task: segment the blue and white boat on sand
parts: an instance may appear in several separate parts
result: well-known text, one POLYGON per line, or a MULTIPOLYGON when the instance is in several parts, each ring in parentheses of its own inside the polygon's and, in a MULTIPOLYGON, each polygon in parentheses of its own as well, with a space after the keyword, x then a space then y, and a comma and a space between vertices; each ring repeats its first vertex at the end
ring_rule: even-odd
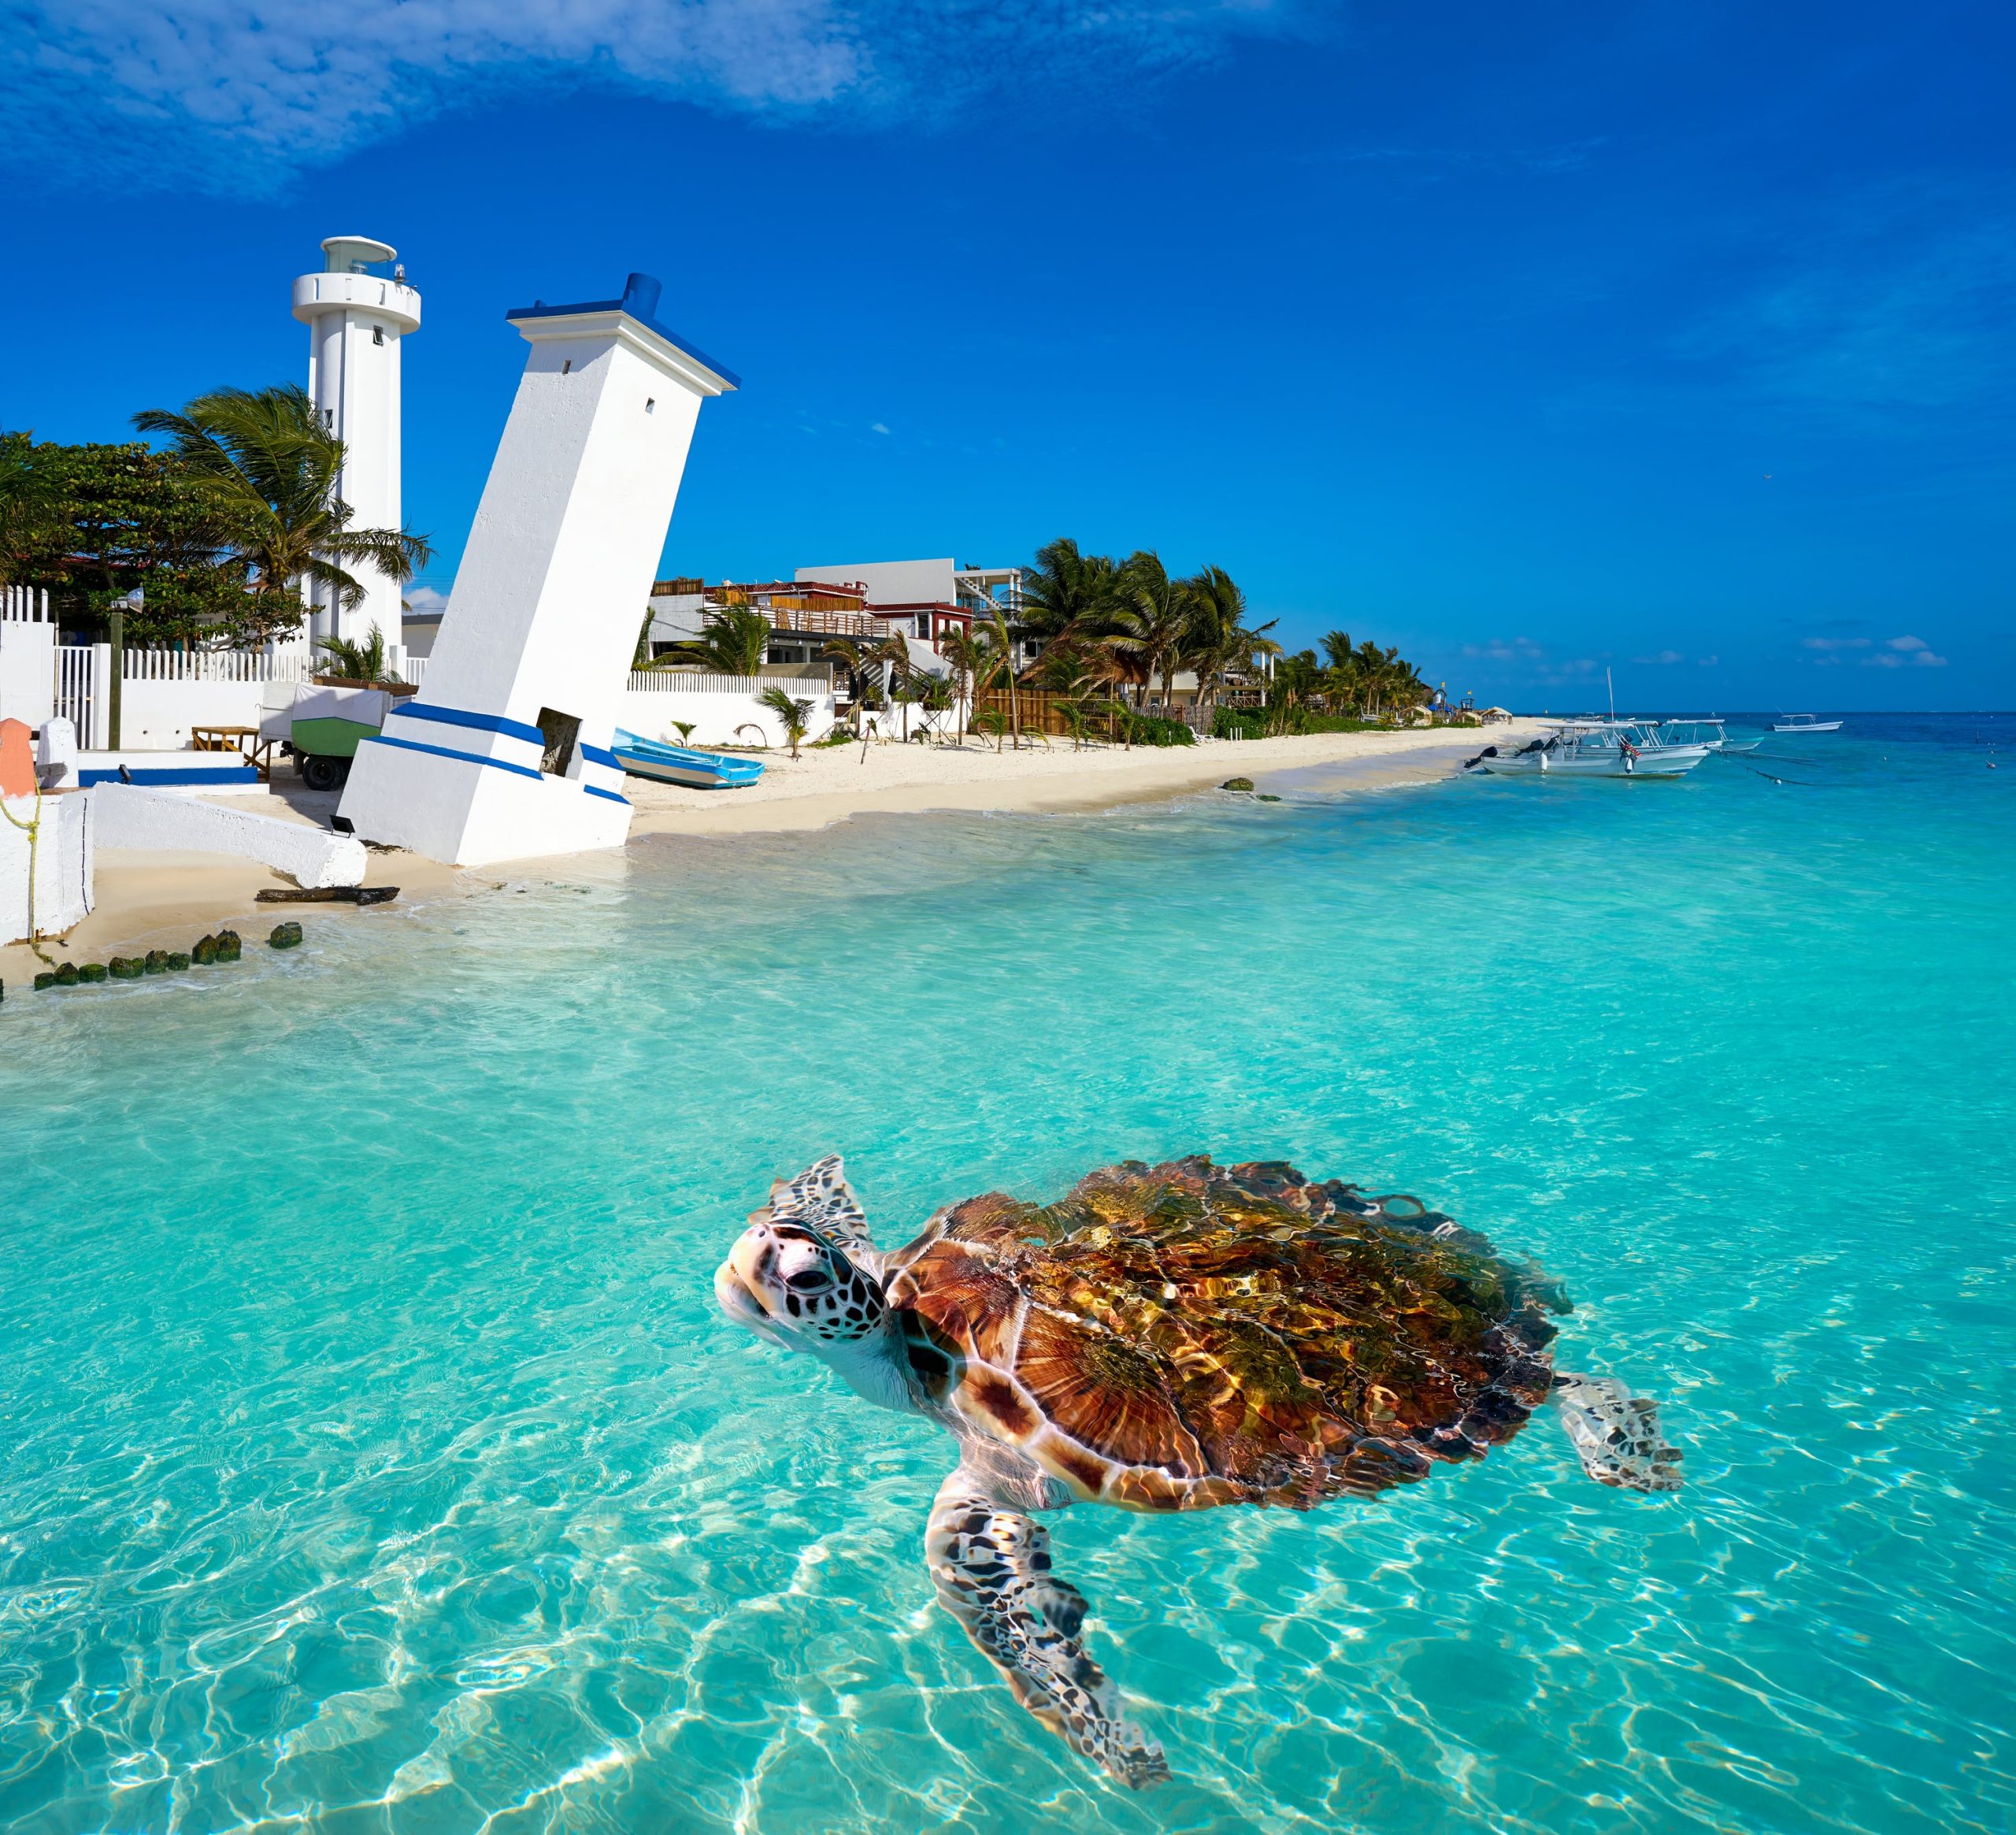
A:
POLYGON ((626 773, 655 780, 702 788, 733 788, 754 784, 764 769, 760 760, 732 758, 647 738, 618 728, 611 751, 626 773))

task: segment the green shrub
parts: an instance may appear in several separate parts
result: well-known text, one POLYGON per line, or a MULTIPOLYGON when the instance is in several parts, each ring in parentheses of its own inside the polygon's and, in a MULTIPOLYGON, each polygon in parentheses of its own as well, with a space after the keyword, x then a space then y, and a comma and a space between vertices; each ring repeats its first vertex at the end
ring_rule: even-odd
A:
POLYGON ((1292 736, 1324 733, 1383 730, 1383 723, 1364 721, 1353 715, 1312 712, 1306 707, 1266 710, 1219 706, 1214 710, 1213 736, 1221 739, 1254 739, 1284 734, 1292 736))
POLYGON ((1125 719, 1125 739, 1132 745, 1153 747, 1179 747, 1195 744, 1195 736, 1185 724, 1177 720, 1128 712, 1125 719))

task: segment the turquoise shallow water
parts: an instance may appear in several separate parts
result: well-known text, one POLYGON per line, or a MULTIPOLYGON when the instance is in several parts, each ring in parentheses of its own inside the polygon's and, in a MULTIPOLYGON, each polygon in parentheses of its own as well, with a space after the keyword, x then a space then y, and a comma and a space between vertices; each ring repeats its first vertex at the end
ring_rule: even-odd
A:
POLYGON ((2016 895, 2016 719, 1866 720, 1837 739, 1772 743, 1786 787, 1720 760, 1678 785, 1472 782, 1334 801, 1317 779, 1279 806, 1222 800, 1092 817, 863 821, 816 838, 654 845, 449 905, 308 920, 308 947, 202 978, 7 999, 0 1026, 0 1829, 80 1830, 1925 1830, 2016 1828, 2012 1577, 2012 895, 2016 895), (838 1147, 888 1243, 947 1199, 993 1185, 1049 1196, 1091 1164, 1203 1148, 1417 1192, 1562 1274, 1577 1301, 1560 1359, 1622 1374, 1663 1398, 1691 1486, 1670 1502, 1597 1489, 1544 1420, 1489 1459, 1369 1506, 1151 1521, 1085 1509, 1051 1518, 1060 1566, 1095 1602, 1094 1638, 1177 1774, 1143 1798, 1109 1785, 1026 1719, 930 1600, 919 1534, 949 1444, 740 1334, 711 1310, 710 1270, 770 1177, 838 1147))

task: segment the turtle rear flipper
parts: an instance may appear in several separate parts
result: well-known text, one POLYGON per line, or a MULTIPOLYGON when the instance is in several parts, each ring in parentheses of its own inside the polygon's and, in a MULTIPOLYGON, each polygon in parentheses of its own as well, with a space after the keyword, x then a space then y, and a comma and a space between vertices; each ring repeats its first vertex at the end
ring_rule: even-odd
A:
POLYGON ((1655 1400, 1632 1395, 1629 1386, 1616 1378, 1557 1372, 1551 1395, 1584 1470, 1599 1484, 1650 1492, 1670 1492, 1681 1488, 1682 1477, 1674 1466, 1682 1452, 1663 1438, 1655 1400))
POLYGON ((946 1480, 934 1503, 926 1537, 927 1555, 940 1603, 958 1620, 976 1648, 999 1670, 1022 1706, 1078 1752, 1131 1788, 1142 1789, 1169 1776, 1160 1745, 1121 1715, 1118 1689, 1088 1654, 1077 1636, 1088 1606, 1082 1594, 1051 1571, 1047 1531, 1002 1495, 1002 1488, 971 1463, 962 1462, 946 1480))

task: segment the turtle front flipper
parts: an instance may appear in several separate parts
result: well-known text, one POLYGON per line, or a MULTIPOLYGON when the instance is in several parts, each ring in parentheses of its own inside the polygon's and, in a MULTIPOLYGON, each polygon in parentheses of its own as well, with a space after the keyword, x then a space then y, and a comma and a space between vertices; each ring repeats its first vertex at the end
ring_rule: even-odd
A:
POLYGON ((1599 1483, 1649 1492, 1674 1492, 1681 1488, 1682 1477, 1673 1465, 1682 1455, 1681 1450, 1664 1440, 1656 1401, 1632 1395, 1629 1386, 1616 1378, 1556 1372, 1551 1395, 1585 1472, 1599 1483))
POLYGON ((1118 1689, 1091 1658, 1077 1637, 1088 1605, 1076 1588, 1051 1574, 1047 1530, 1002 1496, 1004 1487, 971 1463, 962 1463, 943 1484, 932 1507, 926 1541, 927 1556, 940 1603, 959 1621, 977 1648, 999 1670, 1022 1706, 1078 1752, 1131 1788, 1146 1788, 1169 1776, 1161 1747, 1119 1714, 1118 1689))

